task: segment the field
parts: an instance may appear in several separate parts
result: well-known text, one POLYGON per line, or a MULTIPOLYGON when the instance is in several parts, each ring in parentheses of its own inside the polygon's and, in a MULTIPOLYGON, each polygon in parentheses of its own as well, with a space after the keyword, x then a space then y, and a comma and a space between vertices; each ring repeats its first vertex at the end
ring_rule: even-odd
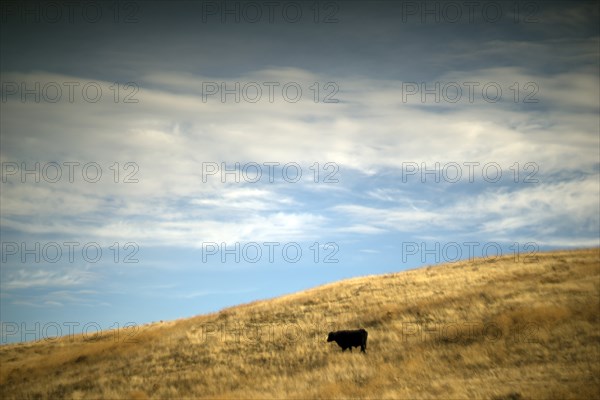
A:
POLYGON ((391 274, 350 279, 279 298, 232 307, 216 313, 175 321, 154 323, 133 330, 10 345, 0 347, 0 393, 3 399, 170 398, 374 398, 483 398, 487 399, 600 398, 600 249, 539 253, 536 259, 495 258, 471 260, 391 274), (369 331, 367 353, 342 351, 335 343, 326 343, 328 330, 361 328, 369 331))

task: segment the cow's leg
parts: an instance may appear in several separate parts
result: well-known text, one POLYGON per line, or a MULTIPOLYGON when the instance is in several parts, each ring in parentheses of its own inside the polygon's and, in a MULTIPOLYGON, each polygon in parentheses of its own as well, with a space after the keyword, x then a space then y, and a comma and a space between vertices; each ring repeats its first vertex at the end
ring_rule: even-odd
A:
POLYGON ((361 345, 361 352, 365 352, 365 346, 363 345, 361 345))

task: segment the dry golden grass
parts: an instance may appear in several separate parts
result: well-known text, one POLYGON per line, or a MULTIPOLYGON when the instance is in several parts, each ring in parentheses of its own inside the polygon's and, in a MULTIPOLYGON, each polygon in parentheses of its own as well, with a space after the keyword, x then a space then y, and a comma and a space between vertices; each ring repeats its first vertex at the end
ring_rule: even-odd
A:
POLYGON ((221 399, 256 398, 475 398, 500 399, 557 398, 600 398, 600 249, 541 253, 536 263, 515 262, 511 256, 493 260, 474 260, 378 276, 355 278, 279 298, 229 308, 217 313, 172 322, 147 325, 133 337, 135 344, 116 339, 113 331, 87 340, 81 336, 0 347, 0 393, 4 399, 70 398, 75 399, 102 398, 217 398, 221 399), (325 342, 329 330, 364 327, 369 332, 367 354, 342 352, 336 344, 325 342))

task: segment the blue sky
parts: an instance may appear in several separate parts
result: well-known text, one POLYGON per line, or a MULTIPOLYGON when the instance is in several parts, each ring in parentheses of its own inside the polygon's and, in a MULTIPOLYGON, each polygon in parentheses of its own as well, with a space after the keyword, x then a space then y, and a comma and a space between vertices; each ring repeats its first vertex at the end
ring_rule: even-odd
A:
POLYGON ((266 2, 152 2, 123 2, 116 11, 112 1, 75 4, 33 5, 28 9, 18 2, 2 4, 1 45, 1 237, 0 304, 3 343, 44 338, 71 327, 97 329, 187 317, 258 299, 269 298, 350 277, 384 273, 465 258, 513 254, 521 263, 540 250, 599 246, 600 108, 598 6, 592 2, 517 2, 484 2, 472 9, 457 1, 452 9, 443 2, 274 2, 271 24, 266 2))

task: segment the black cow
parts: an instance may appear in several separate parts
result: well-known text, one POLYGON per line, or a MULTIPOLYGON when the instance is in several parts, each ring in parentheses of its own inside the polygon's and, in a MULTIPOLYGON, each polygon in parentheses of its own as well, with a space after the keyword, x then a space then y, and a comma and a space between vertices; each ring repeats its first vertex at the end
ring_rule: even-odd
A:
POLYGON ((365 352, 366 349, 368 332, 364 329, 357 330, 345 330, 333 332, 329 332, 327 342, 335 341, 342 349, 344 352, 348 347, 352 352, 352 347, 361 347, 361 352, 365 352))

